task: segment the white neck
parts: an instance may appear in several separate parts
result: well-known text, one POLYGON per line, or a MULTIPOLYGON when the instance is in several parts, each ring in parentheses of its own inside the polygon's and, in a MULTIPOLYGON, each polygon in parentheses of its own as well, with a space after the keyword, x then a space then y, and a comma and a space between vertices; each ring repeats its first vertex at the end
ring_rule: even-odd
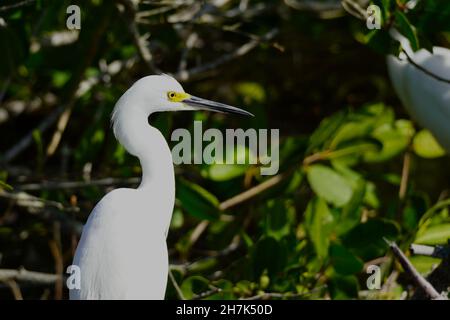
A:
POLYGON ((119 104, 113 114, 113 122, 114 132, 118 140, 129 153, 139 158, 142 169, 142 179, 138 190, 143 190, 151 188, 157 188, 174 182, 174 171, 171 153, 166 141, 160 131, 148 124, 148 118, 149 114, 144 113, 141 108, 130 106, 124 106, 119 104))

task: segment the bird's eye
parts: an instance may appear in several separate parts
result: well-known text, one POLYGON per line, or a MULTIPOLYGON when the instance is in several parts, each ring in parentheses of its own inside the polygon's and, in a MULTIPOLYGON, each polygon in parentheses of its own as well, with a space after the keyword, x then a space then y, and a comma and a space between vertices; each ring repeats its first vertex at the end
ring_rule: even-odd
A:
POLYGON ((176 93, 172 91, 170 92, 168 92, 168 96, 170 99, 174 99, 176 97, 176 93))

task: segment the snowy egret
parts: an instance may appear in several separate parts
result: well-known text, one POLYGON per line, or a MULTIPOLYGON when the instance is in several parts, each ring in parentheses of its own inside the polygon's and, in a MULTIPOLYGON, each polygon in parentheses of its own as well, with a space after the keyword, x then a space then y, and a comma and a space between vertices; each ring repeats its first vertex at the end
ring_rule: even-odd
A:
POLYGON ((84 228, 75 255, 73 265, 78 266, 80 271, 80 289, 70 289, 70 299, 164 299, 168 272, 168 256, 166 239, 175 199, 175 180, 171 152, 162 134, 155 128, 148 124, 148 116, 154 112, 192 110, 210 110, 220 112, 252 115, 247 111, 227 105, 200 98, 187 94, 176 80, 166 75, 146 76, 139 80, 121 96, 114 109, 112 117, 113 130, 116 138, 128 152, 139 158, 142 168, 142 181, 137 189, 122 188, 111 191, 93 209, 84 228))
POLYGON ((450 50, 442 47, 433 47, 433 54, 423 48, 413 53, 409 42, 406 38, 393 29, 390 34, 401 43, 404 52, 400 54, 399 58, 390 55, 387 59, 388 68, 391 80, 397 93, 403 104, 414 119, 420 124, 429 130, 444 148, 450 153, 450 84, 446 82, 438 80, 417 67, 419 66, 439 77, 445 79, 450 79, 450 50), (408 56, 417 65, 415 66, 408 60, 408 56))

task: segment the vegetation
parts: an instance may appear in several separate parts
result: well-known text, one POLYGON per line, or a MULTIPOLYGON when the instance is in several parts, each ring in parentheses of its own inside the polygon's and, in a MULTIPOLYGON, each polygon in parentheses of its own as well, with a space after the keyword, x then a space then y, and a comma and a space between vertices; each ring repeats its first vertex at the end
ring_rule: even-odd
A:
MULTIPOLYGON (((384 239, 395 241, 420 273, 427 276, 440 259, 409 254, 409 244, 446 245, 450 235, 448 157, 429 132, 412 121, 396 96, 385 67, 385 54, 399 53, 399 44, 388 35, 393 25, 418 49, 450 45, 450 2, 442 0, 419 1, 415 9, 408 9, 404 0, 374 0, 382 12, 381 30, 369 30, 363 18, 367 1, 319 1, 234 0, 216 1, 170 0, 164 1, 96 0, 74 1, 2 1, 0 8, 0 158, 0 264, 0 299, 59 299, 68 297, 62 276, 71 262, 82 225, 96 203, 107 191, 120 186, 137 186, 140 174, 139 161, 117 144, 110 127, 110 116, 116 100, 139 77, 160 72, 173 74, 189 93, 242 107, 256 115, 252 118, 205 113, 160 113, 149 119, 169 139, 174 128, 193 128, 193 120, 202 120, 205 128, 280 128, 280 170, 276 176, 260 176, 257 165, 176 165, 177 197, 168 242, 173 281, 168 281, 167 299, 209 299, 398 299, 411 297, 418 286, 398 262, 384 239), (81 30, 67 30, 67 6, 75 4, 81 8, 81 30), (378 265, 381 269, 381 290, 367 289, 367 266, 378 265)), ((237 148, 237 156, 245 156, 246 148, 237 148)))

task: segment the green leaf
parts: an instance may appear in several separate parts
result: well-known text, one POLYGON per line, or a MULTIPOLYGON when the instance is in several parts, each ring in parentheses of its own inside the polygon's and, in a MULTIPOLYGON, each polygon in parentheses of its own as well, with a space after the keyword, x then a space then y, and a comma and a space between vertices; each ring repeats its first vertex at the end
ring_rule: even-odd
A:
POLYGON ((386 124, 377 128, 372 134, 373 137, 382 143, 382 148, 378 151, 371 151, 367 152, 364 156, 364 160, 367 162, 380 162, 388 160, 396 156, 406 149, 409 143, 410 139, 408 136, 409 132, 404 130, 404 128, 398 129, 390 124, 386 124))
POLYGON ((323 199, 319 198, 313 198, 308 204, 305 214, 305 226, 307 230, 308 235, 312 242, 318 257, 323 259, 327 256, 329 247, 330 237, 334 224, 334 217, 330 211, 326 203, 323 199))
POLYGON ((255 277, 259 278, 264 271, 267 270, 270 277, 277 272, 283 270, 286 264, 287 258, 288 253, 285 245, 281 241, 277 241, 275 238, 268 236, 264 236, 255 244, 255 249, 253 253, 253 266, 255 274, 255 277))
POLYGON ((170 225, 170 229, 178 229, 182 227, 184 222, 184 218, 183 213, 179 208, 176 208, 173 213, 170 225))
POLYGON ((62 71, 54 70, 52 73, 52 83, 56 88, 60 88, 64 86, 69 80, 71 75, 70 72, 66 71, 62 71))
POLYGON ((439 264, 441 260, 437 258, 434 258, 426 256, 416 256, 418 255, 409 257, 410 261, 413 265, 421 274, 425 275, 432 271, 433 267, 439 264))
POLYGON ((0 188, 7 189, 5 190, 12 191, 13 189, 13 187, 5 182, 1 180, 0 181, 0 188))
POLYGON ((221 291, 210 296, 205 299, 207 300, 235 300, 236 298, 232 290, 233 288, 233 283, 230 281, 223 279, 221 279, 213 283, 214 287, 222 289, 221 290, 221 291))
POLYGON ((180 287, 181 290, 183 294, 186 299, 191 299, 197 295, 198 295, 209 290, 209 283, 208 279, 205 278, 200 276, 191 276, 184 280, 180 287))
POLYGON ((262 85, 258 83, 254 82, 242 82, 236 85, 236 91, 241 95, 242 95, 246 104, 249 104, 254 101, 258 103, 263 103, 266 99, 266 94, 264 89, 262 85))
POLYGON ((366 192, 366 182, 362 179, 358 179, 352 197, 346 206, 344 206, 341 213, 339 217, 339 222, 337 225, 337 234, 343 234, 355 226, 359 223, 361 219, 362 205, 366 192))
POLYGON ((308 153, 322 145, 334 135, 336 131, 341 125, 344 122, 346 115, 344 112, 338 112, 332 116, 321 121, 318 128, 314 131, 309 140, 309 145, 307 149, 306 153, 308 153))
POLYGON ((392 8, 396 7, 395 6, 395 0, 375 0, 372 2, 380 7, 381 7, 381 11, 383 16, 383 20, 386 21, 389 17, 391 13, 392 8))
POLYGON ((295 208, 292 204, 287 201, 283 199, 272 199, 267 202, 266 219, 265 223, 266 227, 266 234, 271 236, 278 240, 285 236, 289 235, 295 218, 295 208))
POLYGON ((415 28, 412 26, 405 14, 398 10, 395 13, 395 24, 397 27, 400 33, 402 34, 409 40, 411 47, 413 51, 417 51, 419 48, 419 41, 416 32, 415 28))
POLYGON ((354 253, 365 261, 383 255, 387 249, 386 244, 383 238, 394 239, 398 236, 399 230, 398 226, 393 221, 378 219, 371 219, 364 223, 357 225, 341 238, 343 245, 354 252, 354 253))
POLYGON ((395 118, 392 109, 380 103, 381 104, 373 104, 365 106, 356 112, 350 114, 345 118, 345 123, 340 126, 338 130, 335 130, 332 135, 332 140, 330 144, 330 149, 336 149, 340 144, 354 140, 370 138, 370 135, 374 129, 385 124, 391 124, 395 118))
POLYGON ((343 276, 336 273, 330 278, 329 288, 332 299, 338 300, 347 299, 357 298, 359 289, 358 280, 355 276, 343 276))
POLYGON ((360 272, 364 266, 363 262, 344 246, 337 244, 332 244, 330 247, 330 255, 333 266, 336 272, 343 275, 349 275, 360 272))
POLYGON ((203 172, 203 176, 204 176, 214 181, 225 181, 233 179, 238 177, 244 175, 250 165, 242 164, 244 165, 232 164, 212 164, 203 172))
POLYGON ((445 155, 445 151, 439 144, 431 133, 430 131, 423 129, 416 134, 413 140, 413 149, 415 153, 421 157, 426 158, 437 158, 445 155))
POLYGON ((338 207, 344 206, 351 198, 353 193, 351 185, 344 177, 329 167, 321 165, 312 165, 307 168, 307 177, 310 185, 314 192, 319 196, 338 207))
POLYGON ((439 244, 443 244, 447 243, 448 239, 450 239, 450 223, 447 223, 439 225, 434 225, 429 227, 419 234, 417 236, 414 242, 416 243, 434 245, 439 244))
POLYGON ((218 206, 219 202, 216 197, 200 186, 182 179, 179 179, 177 185, 177 198, 181 203, 181 207, 187 211, 191 215, 199 219, 214 220, 218 218, 219 214, 218 206))

